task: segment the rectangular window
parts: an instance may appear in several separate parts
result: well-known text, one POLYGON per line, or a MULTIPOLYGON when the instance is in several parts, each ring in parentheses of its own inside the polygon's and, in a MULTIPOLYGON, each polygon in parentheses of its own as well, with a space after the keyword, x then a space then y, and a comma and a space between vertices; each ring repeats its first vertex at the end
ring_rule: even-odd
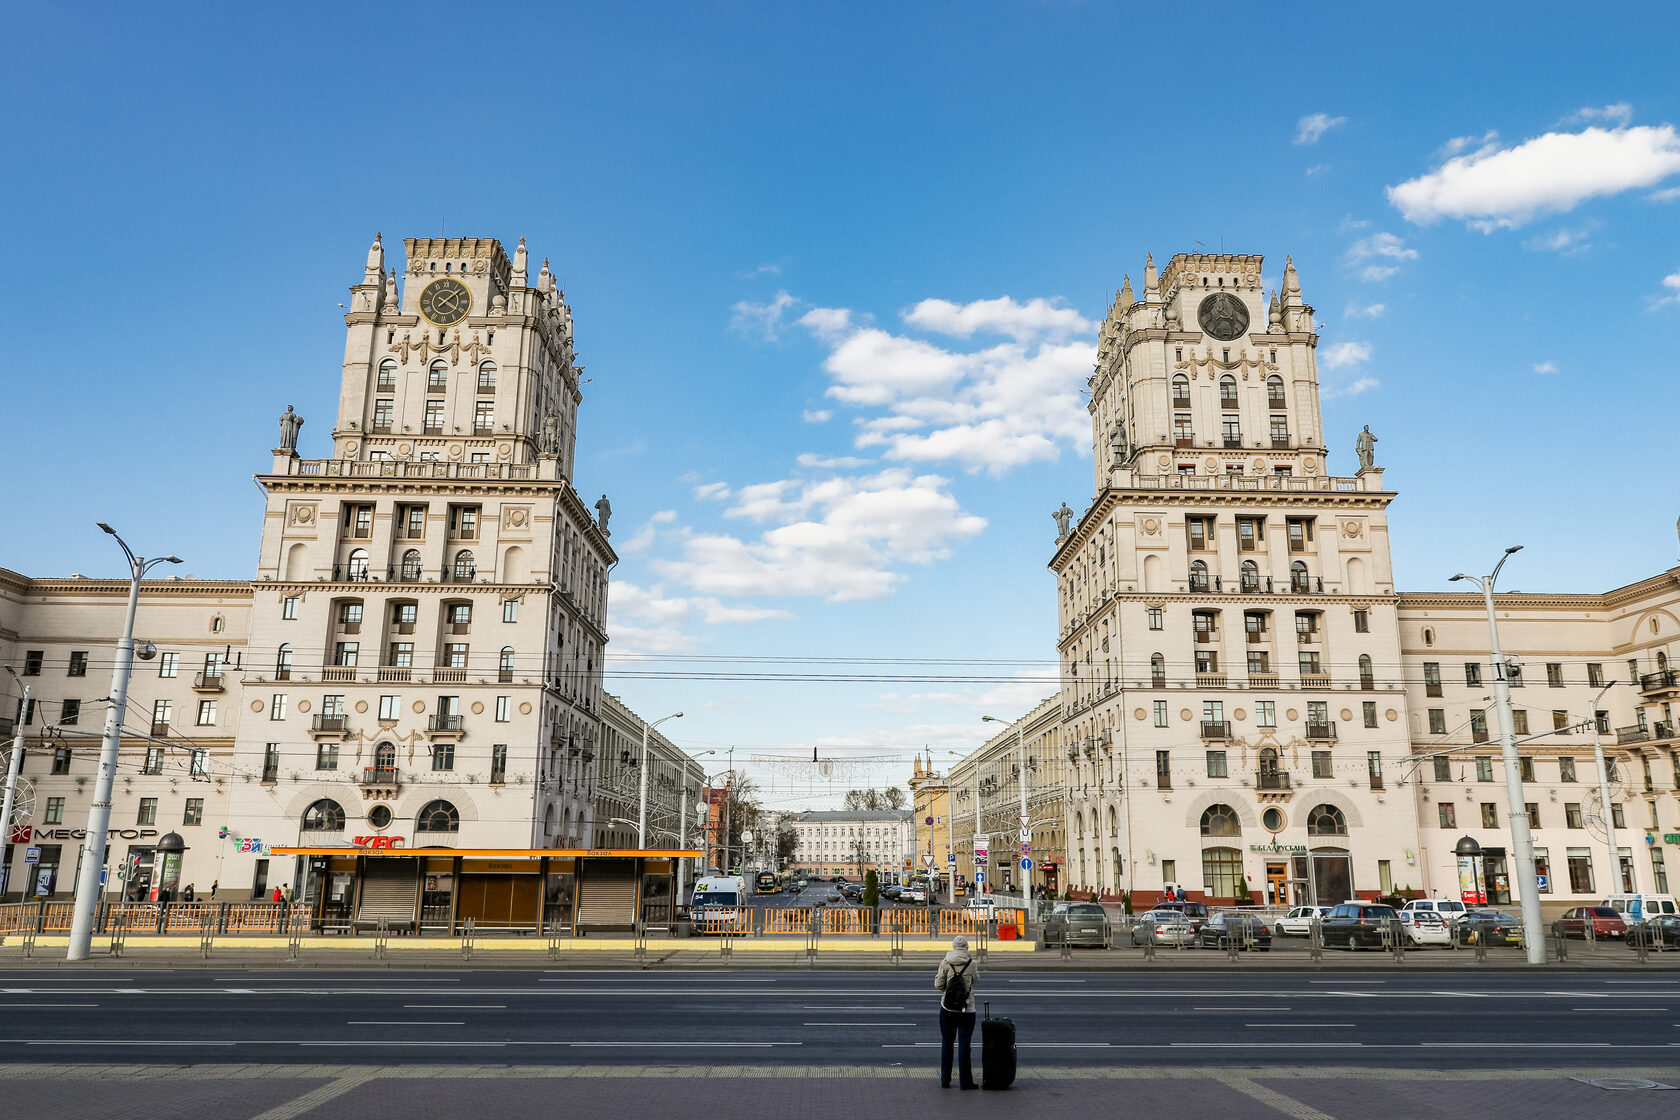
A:
POLYGON ((1552 714, 1553 730, 1566 734, 1570 733, 1570 719, 1567 710, 1553 710, 1552 714))
POLYGON ((451 505, 448 512, 448 535, 453 539, 468 540, 477 539, 477 530, 479 507, 451 505))
POLYGON ((1284 448, 1288 447, 1289 435, 1287 415, 1271 415, 1270 420, 1270 435, 1273 448, 1284 448))
POLYGON ((502 605, 503 609, 503 619, 504 623, 514 623, 518 621, 519 605, 519 599, 508 599, 503 601, 502 605))
POLYGON ((1308 701, 1307 706, 1307 724, 1323 726, 1329 724, 1328 702, 1322 701, 1308 701))
POLYGON ((1252 675, 1263 675, 1269 673, 1269 652, 1262 650, 1248 650, 1247 655, 1247 671, 1252 675))
POLYGON ((468 647, 467 643, 446 643, 444 647, 444 666, 451 668, 463 668, 467 667, 468 647))
POLYGON ((1426 686, 1426 695, 1430 697, 1442 697, 1442 686, 1439 667, 1439 663, 1427 662, 1423 665, 1424 679, 1426 686))
POLYGON ((1586 667, 1587 671, 1587 684, 1592 687, 1603 687, 1604 683, 1603 667, 1601 663, 1588 663, 1586 667))
POLYGON ((1520 735, 1529 735, 1529 729, 1528 714, 1526 710, 1518 709, 1513 711, 1513 725, 1515 734, 1520 735))
POLYGON ((333 771, 338 770, 339 744, 332 742, 321 742, 317 747, 316 771, 333 771))
POLYGON ((202 824, 204 802, 204 798, 188 798, 185 802, 185 806, 182 823, 186 826, 198 826, 202 824))
POLYGON ((337 667, 356 667, 359 650, 359 642, 336 642, 334 649, 334 658, 333 665, 337 667))
MULTIPOLYGON (((1276 728, 1276 716, 1275 701, 1266 700, 1255 703, 1256 725, 1263 728, 1276 728)), ((1157 701, 1164 705, 1166 701, 1157 701)))
POLYGON ((1154 726, 1161 728, 1169 727, 1168 714, 1168 702, 1164 700, 1155 700, 1153 704, 1153 718, 1154 726))
POLYGON ((1456 816, 1455 805, 1450 802, 1441 802, 1438 806, 1438 823, 1441 828, 1448 829, 1456 828, 1456 816))
POLYGON ((494 407, 494 401, 482 400, 475 403, 474 429, 476 434, 486 434, 493 431, 494 423, 493 417, 494 407))
POLYGON ((1300 651, 1298 655, 1298 671, 1305 676, 1314 676, 1321 675, 1321 664, 1319 651, 1300 651))
POLYGON ((507 750, 507 744, 492 744, 491 769, 489 780, 491 784, 500 784, 505 782, 506 778, 507 750))
POLYGON ((144 797, 140 799, 136 823, 143 826, 153 825, 157 824, 157 815, 158 797, 144 797))
POLYGON ((1443 782, 1452 781, 1451 766, 1451 761, 1449 757, 1444 755, 1435 755, 1432 760, 1434 780, 1443 782))
POLYGON ((1263 538, 1263 519, 1249 517, 1238 517, 1237 524, 1239 551, 1248 552, 1257 551, 1258 544, 1263 538))
POLYGON ((68 677, 86 677, 88 665, 88 656, 87 651, 71 651, 67 672, 68 677))
POLYGON ((44 824, 62 824, 66 797, 49 797, 46 802, 44 824))
POLYGON ((272 694, 269 709, 269 718, 273 721, 285 720, 287 711, 287 694, 272 694))
POLYGON ((1197 649, 1195 653, 1195 671, 1199 674, 1213 674, 1218 672, 1218 656, 1217 651, 1197 649))
POLYGON ((1481 825, 1485 828, 1498 828, 1497 804, 1492 802, 1484 802, 1480 804, 1481 825))
POLYGON ((439 399, 428 399, 425 404, 424 419, 425 434, 442 434, 444 421, 444 401, 439 399))
POLYGON ((41 674, 44 658, 44 650, 28 650, 25 654, 22 676, 37 676, 41 674))
POLYGON ((1533 757, 1523 756, 1519 758, 1519 768, 1520 780, 1526 782, 1531 782, 1535 780, 1535 773, 1534 762, 1533 757))
POLYGON ((1573 829, 1580 829, 1584 827, 1583 820, 1582 807, 1580 803, 1565 803, 1565 812, 1566 828, 1573 829))
POLYGON ((1369 620, 1368 611, 1364 609, 1357 609, 1353 611, 1354 631, 1360 633, 1365 633, 1369 632, 1369 620))
POLYGON ((1164 629, 1164 613, 1162 608, 1158 607, 1147 607, 1148 629, 1160 631, 1164 629))
POLYGON ((1662 849, 1657 847, 1652 847, 1650 851, 1654 882, 1657 893, 1668 893, 1669 889, 1664 856, 1662 849))
POLYGON ((61 702, 59 724, 63 726, 77 726, 79 719, 80 699, 66 699, 61 702))
POLYGON ((510 722, 511 696, 496 696, 495 709, 495 722, 510 722))
POLYGON ((54 775, 66 775, 70 773, 72 757, 72 749, 65 747, 59 747, 54 750, 51 766, 50 773, 54 775))
POLYGON ((1464 664, 1466 684, 1469 686, 1481 686, 1482 680, 1481 667, 1479 663, 1473 662, 1469 662, 1464 664))
POLYGON ((189 751, 189 773, 194 779, 208 777, 208 749, 194 748, 189 751))
POLYGON ((381 695, 379 698, 378 719, 382 721, 394 721, 400 719, 401 703, 401 695, 381 695))
POLYGON ((1228 778, 1227 761, 1227 753, 1222 750, 1211 750, 1207 752, 1207 776, 1211 778, 1228 778))
POLYGON ((154 734, 166 733, 168 727, 172 720, 172 701, 165 699, 154 700, 153 724, 154 728, 154 734))
POLYGON ((1577 780, 1576 776, 1575 761, 1572 757, 1560 757, 1558 761, 1559 767, 1559 777, 1561 782, 1573 783, 1577 780))
POLYGON ((1377 704, 1373 701, 1365 701, 1362 705, 1365 728, 1373 729, 1378 727, 1377 704))
POLYGON ((1612 822, 1615 827, 1621 829, 1625 829, 1626 827, 1624 808, 1622 803, 1618 802, 1611 805, 1611 810, 1612 822))
POLYGON ((179 653, 167 652, 160 654, 159 676, 163 678, 173 678, 177 676, 179 664, 179 653))
POLYGON ((1530 829, 1537 829, 1541 828, 1539 807, 1538 803, 1525 803, 1530 829))
POLYGON ((1333 777, 1333 765, 1332 752, 1327 750, 1313 750, 1311 755, 1313 778, 1318 779, 1329 779, 1333 777))
POLYGON ((1170 752, 1165 750, 1156 751, 1156 774, 1158 786, 1163 789, 1171 787, 1170 752))
POLYGON ((1513 688, 1523 687, 1523 668, 1520 662, 1511 661, 1507 663, 1507 677, 1509 686, 1513 688))
POLYGON ((1546 664, 1548 687, 1564 687, 1562 663, 1551 662, 1546 664))
POLYGON ((452 771, 454 766, 455 748, 454 744, 446 743, 434 743, 431 748, 432 752, 432 770, 437 771, 452 771))
POLYGON ((1493 782, 1492 759, 1488 756, 1478 756, 1475 760, 1476 778, 1477 782, 1493 782))
POLYGON ((1576 894, 1590 894, 1594 892, 1590 850, 1585 848, 1568 848, 1567 854, 1571 891, 1576 894))
POLYGON ((1368 751, 1367 756, 1369 785, 1371 789, 1381 789, 1384 785, 1381 756, 1379 751, 1368 751))
POLYGON ((358 601, 341 604, 339 611, 339 624, 347 628, 352 626, 359 627, 363 619, 363 604, 358 601))
POLYGON ((165 750, 156 746, 149 746, 146 750, 145 759, 143 764, 142 773, 148 775, 157 775, 162 773, 165 750))
POLYGON ((371 525, 374 506, 366 504, 344 506, 342 518, 342 528, 343 536, 348 539, 367 539, 371 537, 371 525))
POLYGON ((268 782, 278 781, 280 758, 280 745, 276 743, 266 743, 265 748, 262 780, 268 782))
POLYGON ((287 596, 282 601, 282 620, 296 620, 298 616, 298 612, 299 596, 287 596))
POLYGON ((376 398, 372 421, 375 431, 389 432, 392 426, 394 406, 394 400, 390 398, 376 398))
POLYGON ((196 726, 215 726, 217 719, 217 701, 213 699, 206 699, 199 702, 196 726))
POLYGON ((1445 712, 1442 708, 1430 708, 1428 712, 1428 721, 1429 733, 1433 735, 1445 735, 1447 730, 1445 712))
POLYGON ((446 609, 446 620, 449 624, 458 626, 469 625, 471 621, 471 603, 457 603, 449 605, 446 609))
POLYGON ((1485 710, 1472 711, 1470 720, 1472 741, 1480 743, 1488 741, 1488 733, 1485 710))
POLYGON ((413 666, 413 642, 399 641, 390 643, 388 666, 396 668, 408 668, 413 666))

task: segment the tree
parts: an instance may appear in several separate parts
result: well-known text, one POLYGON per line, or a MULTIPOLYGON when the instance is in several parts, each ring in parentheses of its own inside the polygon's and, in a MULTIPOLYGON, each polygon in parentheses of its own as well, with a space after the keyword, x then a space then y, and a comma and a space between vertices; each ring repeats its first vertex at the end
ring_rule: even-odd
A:
MULTIPOLYGON (((737 774, 727 787, 726 796, 726 818, 728 825, 725 839, 731 859, 744 859, 741 837, 743 833, 753 831, 758 821, 759 809, 757 802, 758 788, 751 778, 737 774)), ((723 869, 728 872, 727 860, 723 869)))
POLYGON ((867 909, 872 909, 879 906, 879 877, 876 871, 872 869, 865 873, 862 906, 867 909))
POLYGON ((885 808, 896 811, 904 807, 906 800, 905 792, 901 787, 891 786, 881 792, 882 801, 885 808))
POLYGON ((775 850, 778 870, 793 861, 798 847, 798 835, 791 822, 784 818, 779 824, 775 839, 775 850))

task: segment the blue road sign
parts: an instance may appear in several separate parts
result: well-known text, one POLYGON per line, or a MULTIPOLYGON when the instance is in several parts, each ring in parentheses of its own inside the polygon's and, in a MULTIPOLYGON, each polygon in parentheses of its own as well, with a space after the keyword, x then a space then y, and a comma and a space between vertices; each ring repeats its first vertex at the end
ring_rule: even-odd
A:
POLYGON ((1020 862, 1021 869, 1025 871, 1030 871, 1033 866, 1033 861, 1029 858, 1023 858, 1020 862))
POLYGON ((957 860, 957 856, 953 853, 949 853, 947 857, 947 862, 951 864, 955 864, 957 860))

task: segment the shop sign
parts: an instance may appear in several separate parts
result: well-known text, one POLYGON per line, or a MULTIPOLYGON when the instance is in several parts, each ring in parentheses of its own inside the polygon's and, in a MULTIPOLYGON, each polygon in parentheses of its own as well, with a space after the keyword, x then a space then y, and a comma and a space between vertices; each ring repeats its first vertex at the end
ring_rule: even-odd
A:
POLYGON ((405 839, 400 836, 371 835, 353 837, 352 843, 357 847, 375 850, 403 849, 406 845, 405 839))
POLYGON ((33 829, 31 825, 25 824, 17 824, 12 827, 11 844, 29 844, 32 837, 33 829))
POLYGON ((1305 844, 1295 845, 1280 844, 1275 842, 1267 844, 1250 844, 1249 850, 1255 852, 1278 853, 1303 853, 1308 850, 1305 844))
MULTIPOLYGON (((86 830, 79 828, 62 828, 58 829, 35 829, 34 838, 40 840, 81 840, 86 838, 86 830)), ((135 840, 155 837, 159 835, 156 829, 119 829, 113 828, 108 830, 107 838, 119 838, 127 840, 135 840)))
POLYGON ((1676 845, 1680 845, 1680 833, 1666 833, 1663 838, 1666 843, 1676 845))

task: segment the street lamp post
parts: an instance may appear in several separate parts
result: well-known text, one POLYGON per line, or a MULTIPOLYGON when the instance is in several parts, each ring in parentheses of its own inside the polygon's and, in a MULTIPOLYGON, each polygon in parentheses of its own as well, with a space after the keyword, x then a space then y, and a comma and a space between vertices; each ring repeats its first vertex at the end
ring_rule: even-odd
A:
MULTIPOLYGON (((679 803, 679 829, 678 844, 679 850, 686 848, 686 825, 689 807, 687 795, 688 789, 689 763, 716 752, 709 750, 693 757, 683 765, 680 772, 678 797, 679 803)), ((676 886, 679 905, 684 896, 685 878, 684 874, 686 857, 678 857, 676 886)))
POLYGON ((183 562, 173 555, 148 559, 136 555, 108 524, 101 522, 99 527, 118 542, 130 564, 131 580, 124 627, 118 647, 95 786, 89 814, 81 863, 78 870, 66 960, 76 961, 88 959, 101 892, 100 875, 106 858, 113 783, 119 759, 121 733, 134 654, 133 634, 141 582, 146 572, 158 564, 183 562))
MULTIPOLYGON (((1019 819, 1021 831, 1030 833, 1030 818, 1028 812, 1026 787, 1028 770, 1024 744, 1024 720, 1017 722, 1017 749, 1019 760, 1018 782, 1019 802, 1019 819)), ((1022 880, 1023 886, 1022 894, 1024 899, 1030 892, 1030 873, 1023 870, 1022 880)), ((989 722, 1007 723, 997 717, 983 716, 981 720, 989 722)))
MULTIPOLYGON (((0 804, 0 853, 5 852, 11 840, 11 820, 24 745, 24 721, 21 714, 28 712, 32 688, 26 684, 23 688, 20 716, 16 725, 16 732, 9 760, 2 804, 0 804)), ((8 671, 15 679, 18 675, 8 667, 8 671)), ((0 902, 4 897, 5 891, 0 889, 0 902)), ((26 897, 20 891, 20 902, 26 897)), ((10 882, 3 885, 9 891, 10 882)))
POLYGON ((678 712, 655 721, 651 726, 644 720, 640 766, 639 788, 638 848, 644 850, 647 846, 645 841, 646 831, 647 803, 648 761, 649 735, 652 729, 669 720, 682 717, 683 712, 678 712))
POLYGON ((1593 745, 1602 816, 1604 820, 1609 851, 1610 871, 1613 890, 1622 890, 1620 860, 1608 781, 1608 768, 1601 741, 1598 717, 1598 703, 1615 683, 1611 681, 1595 696, 1588 714, 1593 730, 1593 745))
POLYGON ((1522 786, 1506 662, 1500 649, 1494 595, 1497 576, 1504 563, 1523 546, 1519 545, 1507 549, 1491 573, 1479 579, 1462 573, 1451 576, 1451 581, 1466 581, 1478 586, 1483 595, 1489 631, 1495 702, 1499 720, 1508 799, 1509 820, 1515 854, 1527 959, 1532 964, 1544 964, 1546 951, 1538 895, 1532 836, 1522 786))

